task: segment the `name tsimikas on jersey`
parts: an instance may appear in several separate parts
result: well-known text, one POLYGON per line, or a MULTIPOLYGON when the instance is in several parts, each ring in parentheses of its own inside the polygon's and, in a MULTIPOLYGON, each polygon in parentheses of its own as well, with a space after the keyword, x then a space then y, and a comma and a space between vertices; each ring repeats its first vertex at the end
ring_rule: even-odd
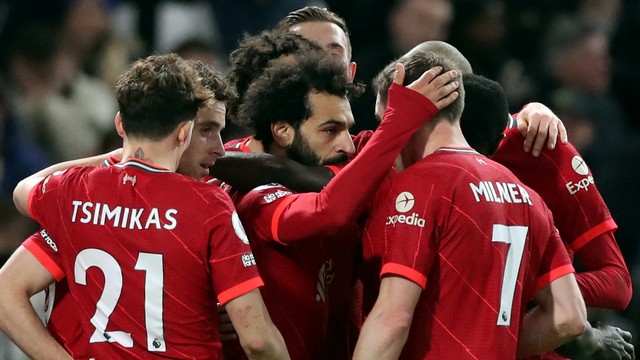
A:
POLYGON ((594 179, 591 175, 584 178, 583 178, 576 182, 572 182, 570 181, 566 183, 566 187, 571 195, 575 194, 579 191, 584 189, 586 191, 590 190, 587 188, 592 184, 594 184, 594 179))
POLYGON ((132 208, 117 206, 110 208, 108 204, 96 203, 72 200, 73 211, 71 221, 72 223, 79 222, 84 224, 103 225, 108 225, 114 227, 125 228, 133 230, 139 230, 152 228, 170 230, 175 229, 177 225, 177 220, 174 216, 179 212, 175 209, 168 209, 163 212, 161 217, 161 211, 157 208, 132 208))
POLYGON ((56 244, 55 243, 48 234, 45 229, 40 230, 40 234, 48 245, 56 252, 58 252, 58 249, 56 244))
POLYGON ((482 201, 500 203, 512 203, 516 204, 521 203, 525 203, 529 205, 533 205, 528 193, 521 185, 513 183, 509 183, 486 181, 481 181, 478 183, 469 183, 472 192, 476 202, 482 201))

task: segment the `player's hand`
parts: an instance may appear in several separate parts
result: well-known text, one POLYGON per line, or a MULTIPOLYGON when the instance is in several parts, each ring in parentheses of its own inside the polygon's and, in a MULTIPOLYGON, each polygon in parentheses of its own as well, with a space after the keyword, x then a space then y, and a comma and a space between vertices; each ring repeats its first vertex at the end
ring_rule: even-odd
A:
POLYGON ((635 359, 634 347, 631 342, 632 340, 632 336, 630 332, 621 329, 617 327, 606 325, 597 325, 596 328, 601 334, 602 346, 593 353, 592 359, 613 360, 631 360, 635 359))
POLYGON ((560 119, 546 106, 540 103, 533 102, 526 105, 517 115, 516 119, 519 132, 525 137, 524 150, 526 152, 532 151, 533 156, 538 157, 546 141, 548 149, 554 149, 557 143, 559 136, 562 143, 567 143, 568 140, 566 128, 560 119))
MULTIPOLYGON (((456 79, 458 72, 453 70, 442 73, 442 67, 437 66, 428 70, 417 79, 406 87, 415 91, 426 97, 440 110, 446 107, 455 101, 460 94, 456 91, 460 84, 456 79)), ((399 85, 403 85, 405 74, 404 65, 401 63, 396 63, 396 70, 393 82, 399 85)))
POLYGON ((237 333, 236 333, 230 318, 224 307, 218 304, 217 308, 218 312, 219 322, 219 327, 220 339, 222 342, 229 341, 237 339, 237 333))
POLYGON ((568 358, 582 360, 592 359, 605 360, 635 360, 634 347, 631 342, 632 338, 631 333, 623 330, 617 327, 606 325, 598 324, 592 327, 588 327, 585 333, 556 349, 556 352, 568 358))

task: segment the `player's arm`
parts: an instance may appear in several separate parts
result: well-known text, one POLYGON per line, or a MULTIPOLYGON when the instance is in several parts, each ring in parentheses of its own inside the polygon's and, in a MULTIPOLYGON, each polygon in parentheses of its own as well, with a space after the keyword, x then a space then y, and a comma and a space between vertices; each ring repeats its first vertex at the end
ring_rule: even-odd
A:
POLYGON ((580 335, 584 332, 587 325, 586 309, 573 272, 556 279, 536 292, 535 300, 538 305, 525 315, 519 337, 517 354, 518 358, 539 354, 554 349, 573 338, 580 335))
POLYGON ((632 297, 632 287, 630 274, 612 231, 608 231, 590 241, 574 252, 585 270, 576 274, 577 281, 587 306, 605 308, 620 311, 627 307, 632 297))
POLYGON ((333 178, 334 174, 328 167, 312 167, 303 165, 295 161, 265 153, 227 151, 225 156, 218 158, 214 166, 211 170, 213 176, 232 185, 236 189, 242 192, 247 192, 260 185, 271 183, 278 183, 297 192, 319 192, 333 178))
POLYGON ((32 359, 73 359, 70 355, 54 340, 37 315, 29 299, 34 294, 44 289, 54 282, 54 278, 28 250, 21 246, 14 253, 0 271, 0 323, 0 329, 32 359))
POLYGON ((435 67, 427 71, 417 80, 406 87, 400 85, 404 79, 404 67, 398 63, 393 85, 389 88, 388 106, 382 122, 357 157, 341 170, 331 182, 319 193, 308 193, 300 194, 281 211, 282 216, 278 219, 282 233, 277 235, 283 243, 304 239, 319 231, 323 233, 340 225, 353 220, 366 209, 371 198, 390 170, 405 144, 420 126, 437 114, 439 110, 451 104, 457 97, 458 82, 454 82, 458 75, 456 71, 449 71, 441 74, 442 68, 435 67), (283 226, 283 221, 292 224, 313 224, 313 226, 283 226))
POLYGON ((549 149, 554 149, 559 137, 562 143, 568 143, 567 131, 561 120, 545 105, 537 102, 532 102, 524 106, 521 111, 516 114, 517 127, 519 131, 525 139, 524 146, 524 152, 532 151, 532 154, 537 157, 540 153, 546 142, 549 149))
POLYGON ((388 276, 382 279, 378 298, 372 310, 366 319, 357 342, 353 359, 376 359, 380 360, 387 359, 397 359, 401 353, 408 336, 412 321, 414 311, 422 290, 418 284, 404 278, 396 276, 388 276))
POLYGON ((122 149, 118 149, 108 153, 80 159, 63 162, 50 166, 20 181, 14 190, 13 195, 13 199, 17 209, 22 214, 26 216, 31 217, 28 210, 28 200, 31 189, 47 177, 57 171, 61 171, 73 167, 96 166, 101 165, 104 161, 110 157, 119 157, 122 153, 122 149))
POLYGON ((631 343, 632 337, 630 332, 621 329, 613 326, 598 324, 592 327, 588 322, 584 333, 556 349, 557 353, 565 357, 572 359, 585 359, 614 360, 635 359, 634 345, 631 343))
POLYGON ((258 289, 254 289, 230 301, 224 306, 239 338, 240 343, 249 359, 289 359, 289 357, 284 340, 279 331, 272 322, 258 289))

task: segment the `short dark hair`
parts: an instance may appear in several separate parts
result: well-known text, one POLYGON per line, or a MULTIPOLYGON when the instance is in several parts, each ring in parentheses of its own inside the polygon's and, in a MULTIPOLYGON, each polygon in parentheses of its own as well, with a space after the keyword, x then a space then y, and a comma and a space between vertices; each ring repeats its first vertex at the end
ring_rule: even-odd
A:
POLYGON ((287 55, 304 53, 311 51, 324 51, 317 44, 298 35, 282 30, 267 30, 257 35, 251 36, 246 36, 240 43, 237 49, 232 52, 229 57, 230 67, 226 77, 227 81, 235 90, 237 94, 237 98, 227 103, 227 113, 229 120, 235 123, 242 122, 238 118, 239 108, 243 98, 253 80, 259 77, 267 67, 271 61, 287 55))
POLYGON ((295 60, 283 60, 273 62, 257 80, 252 83, 240 108, 240 117, 242 124, 254 129, 256 140, 261 140, 266 148, 274 142, 271 132, 271 125, 281 121, 285 121, 297 128, 313 114, 307 97, 312 92, 318 92, 343 97, 361 93, 363 89, 362 85, 352 83, 344 70, 344 64, 338 60, 327 56, 323 53, 309 53, 298 56, 295 60))
POLYGON ((291 12, 287 15, 278 23, 278 27, 285 29, 288 29, 295 25, 308 22, 329 22, 336 25, 345 33, 347 40, 348 54, 351 54, 351 50, 350 35, 345 20, 335 13, 325 8, 314 6, 307 6, 291 12))
POLYGON ((203 86, 208 90, 213 93, 213 99, 222 102, 229 102, 235 100, 237 96, 236 92, 234 90, 221 75, 210 66, 200 61, 192 60, 189 62, 200 78, 203 86))
POLYGON ((168 55, 153 55, 135 62, 131 69, 117 79, 115 91, 125 132, 129 135, 146 138, 153 140, 159 140, 167 136, 182 122, 194 119, 199 108, 203 106, 213 95, 203 87, 194 69, 183 59, 174 53, 168 55))
POLYGON ((465 107, 461 119, 461 127, 464 137, 471 146, 482 154, 489 156, 493 155, 502 137, 502 135, 509 121, 509 111, 507 99, 502 86, 497 82, 483 76, 474 74, 463 74, 463 80, 466 93, 465 102, 465 107))
POLYGON ((458 61, 451 56, 448 46, 446 51, 412 51, 397 60, 390 63, 373 79, 373 87, 379 96, 381 101, 386 103, 387 99, 387 92, 393 81, 395 74, 395 65, 399 62, 405 66, 405 76, 403 85, 407 85, 416 80, 426 71, 435 66, 442 66, 444 72, 451 70, 458 70, 459 74, 456 80, 461 84, 456 91, 460 94, 452 104, 443 109, 438 113, 453 122, 461 116, 464 106, 465 91, 461 76, 458 61))

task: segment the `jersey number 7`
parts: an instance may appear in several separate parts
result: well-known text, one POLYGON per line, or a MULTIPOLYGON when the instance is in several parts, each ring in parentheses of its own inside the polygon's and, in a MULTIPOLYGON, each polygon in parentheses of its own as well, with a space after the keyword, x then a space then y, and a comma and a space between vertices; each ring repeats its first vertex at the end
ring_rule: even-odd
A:
POLYGON ((524 226, 510 226, 493 224, 492 242, 499 242, 509 244, 501 289, 500 304, 500 308, 498 313, 497 326, 509 326, 511 321, 513 300, 520 267, 524 251, 528 227, 524 226))

